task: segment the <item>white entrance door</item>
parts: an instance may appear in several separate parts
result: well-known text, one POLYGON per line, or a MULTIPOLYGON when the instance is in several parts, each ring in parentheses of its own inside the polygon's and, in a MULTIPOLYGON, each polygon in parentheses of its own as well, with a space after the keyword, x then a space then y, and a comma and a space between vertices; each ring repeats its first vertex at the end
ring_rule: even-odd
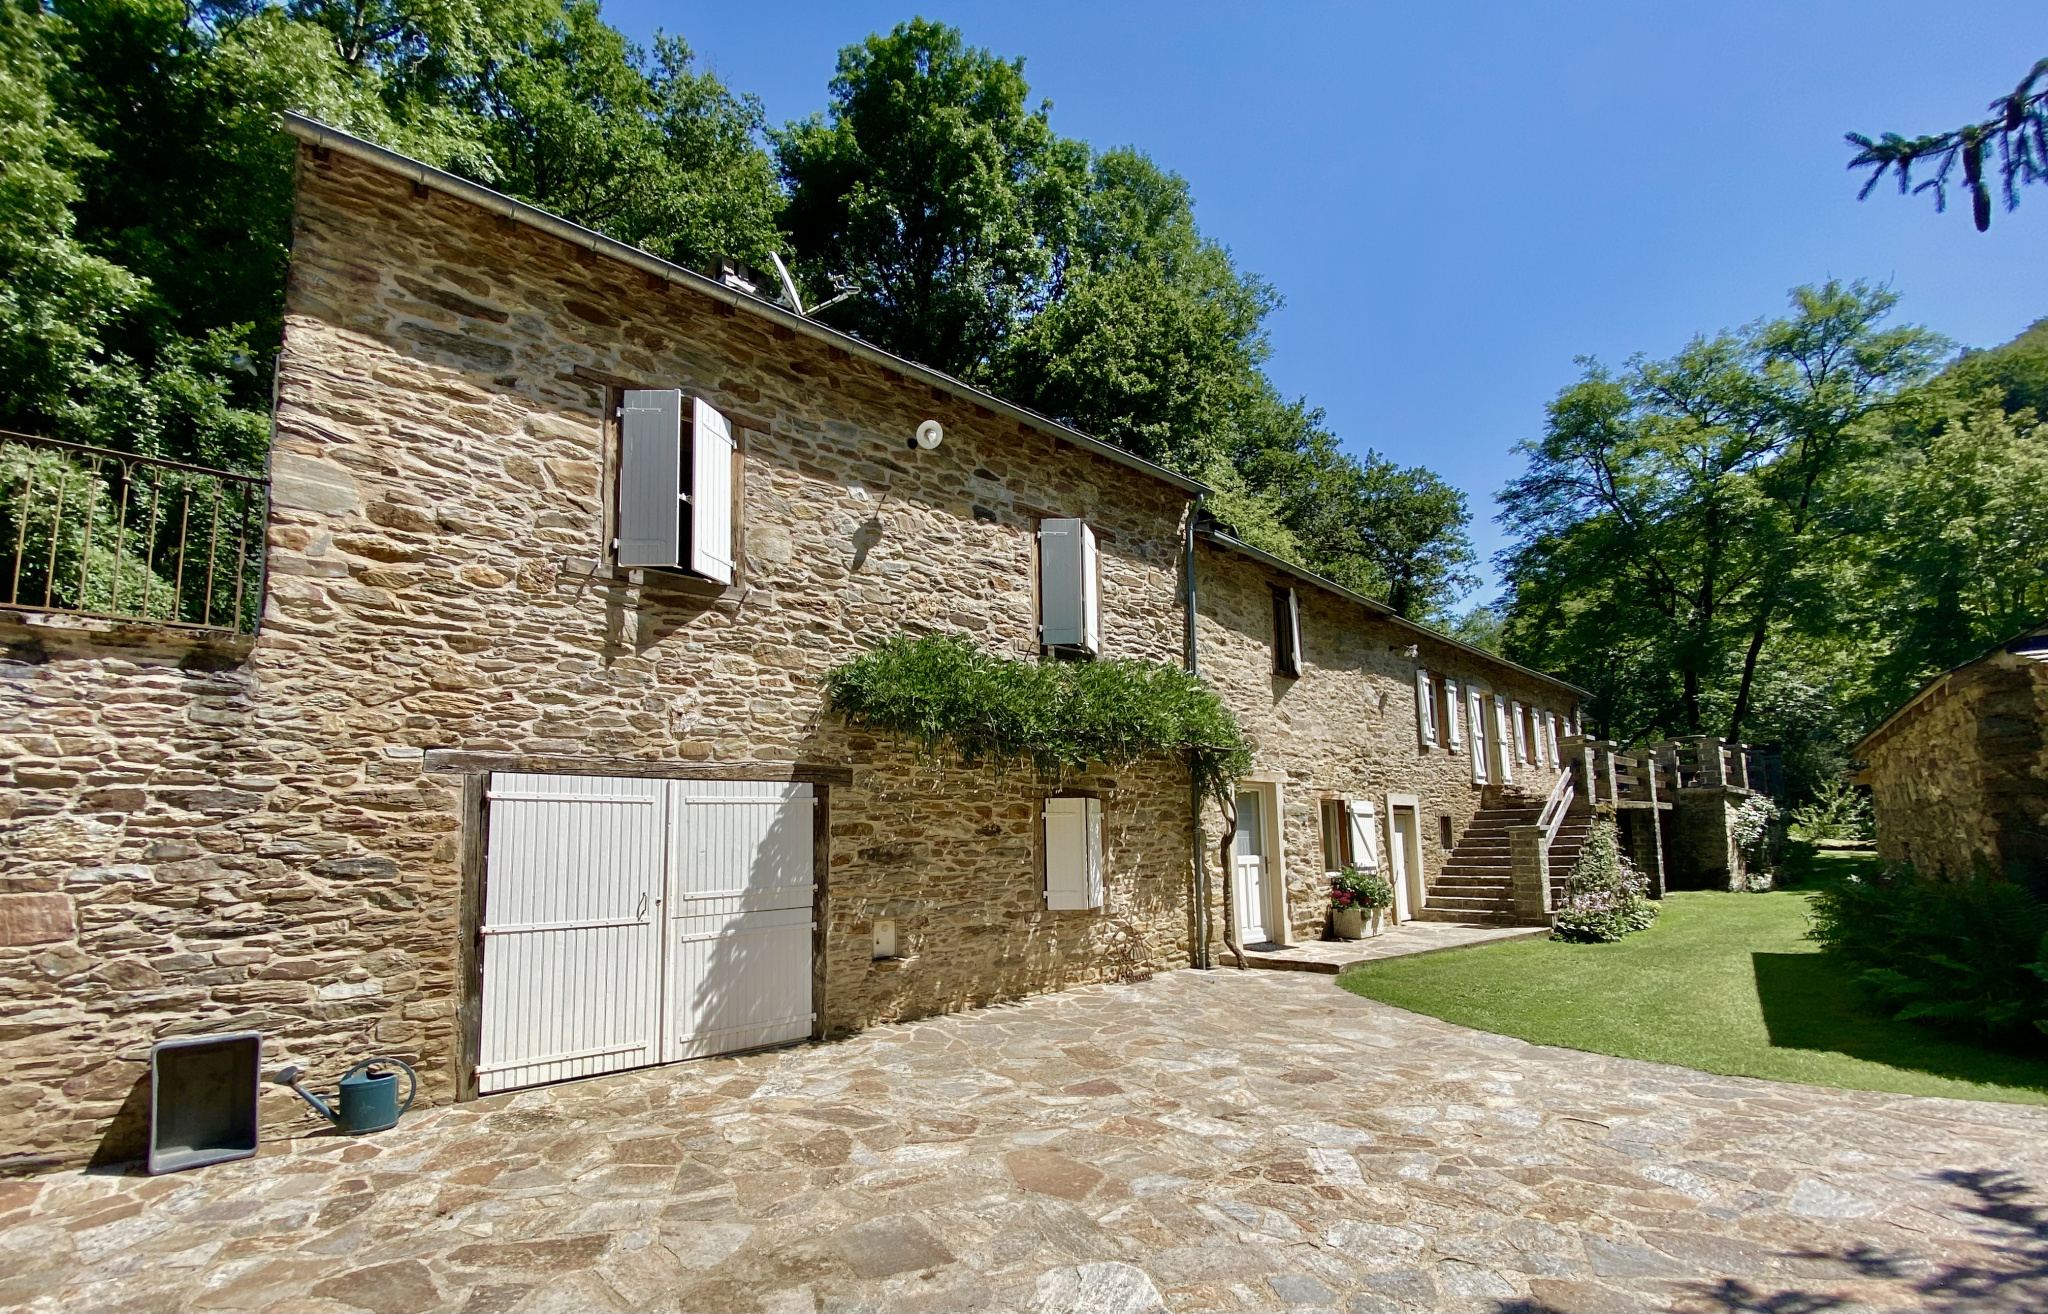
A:
POLYGON ((810 1034, 812 1021, 813 789, 809 784, 679 781, 670 784, 675 807, 671 822, 674 894, 669 910, 666 1059, 674 1060, 798 1039, 810 1034))
POLYGON ((1390 847, 1393 883, 1400 898, 1402 920, 1408 919, 1424 908, 1426 901, 1420 853, 1417 812, 1412 806, 1390 807, 1389 815, 1392 832, 1390 847))
POLYGON ((1241 945, 1264 943, 1270 939, 1266 925, 1266 878, 1268 865, 1266 852, 1263 796, 1256 789, 1240 791, 1237 798, 1237 826, 1233 896, 1241 945))
POLYGON ((486 1093, 803 1037, 812 1029, 812 786, 761 782, 708 782, 500 773, 490 777, 478 1089, 486 1093))

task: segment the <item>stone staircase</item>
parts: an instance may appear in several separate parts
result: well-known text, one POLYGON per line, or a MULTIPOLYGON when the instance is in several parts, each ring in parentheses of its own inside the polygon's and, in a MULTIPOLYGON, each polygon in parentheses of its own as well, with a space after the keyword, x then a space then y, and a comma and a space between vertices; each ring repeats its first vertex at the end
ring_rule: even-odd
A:
MULTIPOLYGON (((1488 790, 1483 806, 1430 886, 1426 907, 1417 914, 1418 920, 1493 925, 1524 924, 1514 911, 1508 830, 1512 826, 1536 824, 1544 802, 1512 787, 1488 790)), ((1568 812, 1550 849, 1549 856, 1553 904, 1562 891, 1564 880, 1575 866, 1592 819, 1591 812, 1568 812)), ((1528 924, 1543 924, 1542 918, 1528 924)))

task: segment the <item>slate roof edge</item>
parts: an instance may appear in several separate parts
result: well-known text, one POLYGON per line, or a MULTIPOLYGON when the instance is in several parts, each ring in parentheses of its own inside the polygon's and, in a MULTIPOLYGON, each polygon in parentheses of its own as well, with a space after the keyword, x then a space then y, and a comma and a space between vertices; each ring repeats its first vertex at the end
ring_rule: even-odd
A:
POLYGON ((286 110, 280 114, 281 130, 309 144, 341 153, 633 267, 825 343, 1010 419, 1024 426, 1175 487, 1191 497, 1209 491, 1204 484, 929 367, 921 365, 665 259, 302 114, 286 110))
POLYGON ((1591 699, 1590 692, 1559 678, 1523 665, 1456 638, 1434 628, 1401 616, 1387 604, 1351 589, 1312 571, 1211 528, 1197 529, 1198 537, 1222 549, 1239 554, 1359 605, 1394 625, 1451 647, 1494 666, 1502 667, 1564 689, 1581 698, 1591 699))

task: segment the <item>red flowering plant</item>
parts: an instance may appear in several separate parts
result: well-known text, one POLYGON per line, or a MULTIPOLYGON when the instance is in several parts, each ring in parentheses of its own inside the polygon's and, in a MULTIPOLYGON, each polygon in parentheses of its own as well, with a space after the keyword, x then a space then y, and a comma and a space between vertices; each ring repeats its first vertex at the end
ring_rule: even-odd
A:
POLYGON ((1388 907, 1393 903, 1393 887, 1376 870, 1347 865, 1341 872, 1331 878, 1330 902, 1333 909, 1355 909, 1368 913, 1376 909, 1388 907))

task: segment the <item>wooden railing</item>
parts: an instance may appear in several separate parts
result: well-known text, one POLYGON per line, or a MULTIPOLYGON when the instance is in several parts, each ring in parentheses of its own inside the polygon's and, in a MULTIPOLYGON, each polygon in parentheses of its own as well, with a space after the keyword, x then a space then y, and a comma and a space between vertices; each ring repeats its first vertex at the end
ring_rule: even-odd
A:
POLYGON ((1548 849, 1554 842, 1576 796, 1575 774, 1568 761, 1547 798, 1537 823, 1542 828, 1544 849, 1548 849))

